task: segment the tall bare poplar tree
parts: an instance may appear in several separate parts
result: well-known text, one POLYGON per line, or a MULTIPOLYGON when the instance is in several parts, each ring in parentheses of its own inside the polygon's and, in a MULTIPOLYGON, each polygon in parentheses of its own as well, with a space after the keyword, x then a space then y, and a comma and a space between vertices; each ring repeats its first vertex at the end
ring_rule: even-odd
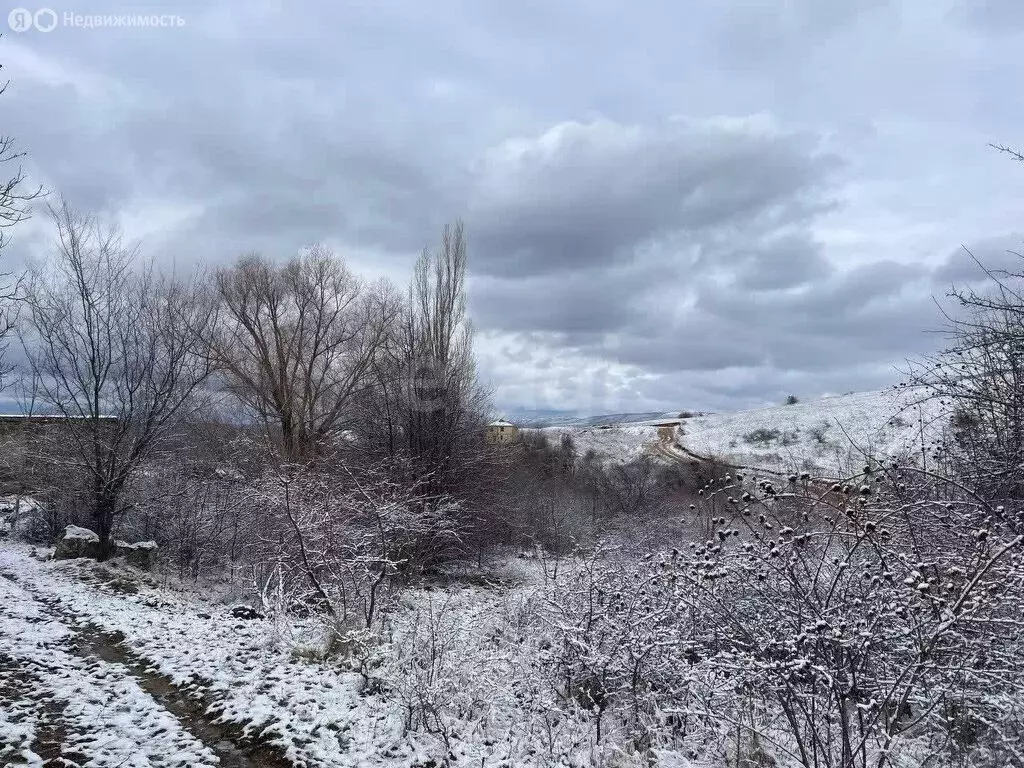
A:
POLYGON ((451 493, 466 485, 475 474, 469 467, 480 457, 483 417, 487 403, 486 394, 479 384, 473 350, 473 330, 467 314, 466 295, 467 246, 463 223, 459 221, 444 227, 440 250, 433 252, 425 249, 417 262, 402 330, 401 345, 404 372, 403 385, 404 437, 409 452, 419 473, 430 476, 430 485, 437 493, 451 493))

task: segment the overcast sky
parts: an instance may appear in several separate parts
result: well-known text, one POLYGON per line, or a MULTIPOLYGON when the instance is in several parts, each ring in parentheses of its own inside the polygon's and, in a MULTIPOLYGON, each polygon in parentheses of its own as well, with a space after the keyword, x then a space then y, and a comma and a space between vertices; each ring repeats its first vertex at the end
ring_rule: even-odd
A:
MULTIPOLYGON (((471 305, 484 377, 493 384, 497 409, 548 408, 588 412, 741 407, 891 384, 901 361, 933 346, 940 319, 931 297, 975 275, 961 245, 1000 263, 1021 246, 1024 166, 988 148, 990 142, 1024 146, 1024 105, 1018 93, 1024 66, 1024 3, 1019 0, 638 0, 518 0, 348 0, 137 3, 84 1, 73 6, 49 4, 58 14, 171 13, 185 20, 182 27, 6 31, 0 42, 0 61, 12 84, 0 100, 1 130, 19 138, 34 177, 79 207, 117 217, 147 253, 168 264, 224 263, 251 249, 284 259, 311 242, 327 242, 360 273, 405 281, 416 254, 450 218, 465 218, 471 251, 471 305)), ((45 246, 44 216, 18 231, 7 258, 23 260, 45 246)))

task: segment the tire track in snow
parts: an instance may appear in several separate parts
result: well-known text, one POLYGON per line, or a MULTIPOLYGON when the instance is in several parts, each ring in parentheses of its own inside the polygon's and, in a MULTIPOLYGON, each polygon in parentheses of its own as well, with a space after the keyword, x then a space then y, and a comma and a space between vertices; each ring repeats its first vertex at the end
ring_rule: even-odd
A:
MULTIPOLYGON (((0 652, 16 666, 28 670, 43 693, 40 698, 51 711, 59 711, 62 723, 49 724, 33 710, 34 744, 60 737, 64 743, 61 765, 77 765, 80 758, 90 766, 117 766, 121 768, 173 768, 190 766, 222 766, 226 768, 290 768, 292 764, 268 747, 236 745, 233 731, 205 716, 203 703, 173 686, 167 679, 145 668, 144 663, 118 644, 118 640, 19 584, 12 574, 0 573, 11 585, 12 600, 0 608, 0 620, 6 629, 0 636, 0 652)), ((24 765, 42 765, 43 753, 35 747, 25 750, 24 765)))

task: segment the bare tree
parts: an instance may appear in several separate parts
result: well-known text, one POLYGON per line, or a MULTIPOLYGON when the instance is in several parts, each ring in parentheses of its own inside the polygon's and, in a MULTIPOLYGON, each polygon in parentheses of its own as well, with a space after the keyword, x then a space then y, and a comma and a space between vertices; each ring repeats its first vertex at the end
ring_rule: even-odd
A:
MULTIPOLYGON (((5 180, 0 181, 0 254, 9 245, 10 239, 6 231, 29 217, 31 212, 29 203, 43 195, 42 186, 32 188, 27 186, 24 169, 18 163, 26 154, 16 148, 16 139, 7 135, 0 135, 0 164, 6 168, 12 165, 17 166, 5 180)), ((23 278, 0 270, 0 390, 4 389, 4 377, 11 372, 11 366, 5 362, 5 354, 8 348, 8 340, 14 330, 22 295, 23 278)), ((10 81, 5 81, 0 87, 0 96, 6 92, 10 81)))
MULTIPOLYGON (((944 440, 932 448, 937 467, 959 477, 976 490, 990 497, 1014 501, 1024 499, 1024 269, 990 269, 967 249, 967 253, 988 280, 984 289, 952 287, 948 295, 954 302, 953 312, 943 311, 947 321, 945 330, 950 344, 938 353, 910 363, 908 384, 920 387, 926 398, 939 400, 952 415, 944 440)), ((993 148, 1018 161, 1024 161, 1023 153, 1006 146, 991 144, 993 148)), ((1024 254, 1010 252, 1023 260, 1024 254)))
POLYGON ((227 388, 263 423, 285 462, 304 462, 314 459, 332 435, 351 417, 350 407, 355 396, 368 385, 373 360, 398 311, 385 293, 369 290, 328 249, 317 247, 279 267, 254 254, 215 274, 215 289, 221 312, 208 346, 212 357, 223 369, 227 388))
POLYGON ((440 251, 433 253, 425 249, 417 263, 399 343, 404 378, 401 395, 405 444, 420 476, 430 476, 434 494, 451 493, 467 480, 478 476, 479 460, 485 456, 481 448, 483 418, 488 408, 488 397, 478 381, 473 346, 473 330, 466 311, 466 290, 467 246, 462 221, 444 227, 440 251))
POLYGON ((7 359, 6 354, 9 347, 9 339, 15 330, 23 297, 24 277, 0 272, 0 391, 4 390, 6 377, 12 372, 13 366, 7 359))
MULTIPOLYGON (((34 188, 26 185, 26 176, 18 161, 25 156, 25 152, 18 150, 15 138, 8 135, 0 135, 0 165, 7 167, 16 164, 16 168, 6 180, 0 182, 0 251, 9 244, 9 237, 4 230, 8 229, 30 217, 30 203, 44 194, 41 185, 34 188)), ((6 80, 0 87, 0 95, 4 94, 10 82, 6 80)))
POLYGON ((50 211, 57 229, 57 249, 51 262, 33 273, 27 293, 30 326, 24 341, 38 400, 63 419, 68 438, 64 461, 87 481, 90 512, 101 540, 101 558, 110 555, 114 522, 124 510, 123 495, 140 465, 162 443, 191 404, 210 371, 193 335, 212 315, 189 285, 158 276, 151 265, 137 268, 136 249, 125 247, 115 227, 104 227, 96 218, 78 213, 65 202, 50 211))
POLYGON ((975 259, 988 278, 988 286, 985 290, 953 289, 949 294, 956 304, 956 312, 946 314, 949 345, 937 354, 912 363, 910 369, 910 384, 921 387, 923 396, 941 400, 952 413, 952 421, 938 458, 949 463, 950 469, 976 489, 994 498, 1024 499, 1024 287, 1024 272, 988 269, 975 259))

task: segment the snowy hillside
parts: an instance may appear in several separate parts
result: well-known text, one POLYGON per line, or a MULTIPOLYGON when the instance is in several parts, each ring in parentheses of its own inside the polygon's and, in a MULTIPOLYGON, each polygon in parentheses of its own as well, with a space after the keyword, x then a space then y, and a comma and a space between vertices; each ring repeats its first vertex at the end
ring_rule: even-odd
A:
POLYGON ((557 445, 565 434, 569 435, 575 443, 577 454, 581 458, 592 450, 599 463, 625 463, 637 459, 651 446, 657 443, 658 431, 656 427, 644 425, 621 425, 609 428, 562 426, 548 427, 541 430, 553 444, 557 445))
POLYGON ((703 456, 721 456, 732 463, 780 471, 799 469, 830 475, 839 475, 862 464, 865 455, 893 456, 920 448, 922 428, 927 440, 941 430, 941 414, 936 403, 917 404, 921 394, 912 391, 887 389, 825 398, 806 402, 684 419, 676 439, 681 447, 703 456))
POLYGON ((574 439, 580 457, 592 450, 602 462, 629 462, 646 453, 665 459, 686 459, 691 454, 703 457, 720 457, 733 464, 784 473, 797 469, 833 476, 862 465, 864 455, 892 456, 920 447, 922 428, 929 439, 941 429, 941 416, 935 404, 918 405, 919 393, 890 389, 822 398, 793 404, 680 419, 674 445, 649 424, 619 424, 610 428, 568 425, 548 427, 542 430, 554 444, 566 433, 574 439))

